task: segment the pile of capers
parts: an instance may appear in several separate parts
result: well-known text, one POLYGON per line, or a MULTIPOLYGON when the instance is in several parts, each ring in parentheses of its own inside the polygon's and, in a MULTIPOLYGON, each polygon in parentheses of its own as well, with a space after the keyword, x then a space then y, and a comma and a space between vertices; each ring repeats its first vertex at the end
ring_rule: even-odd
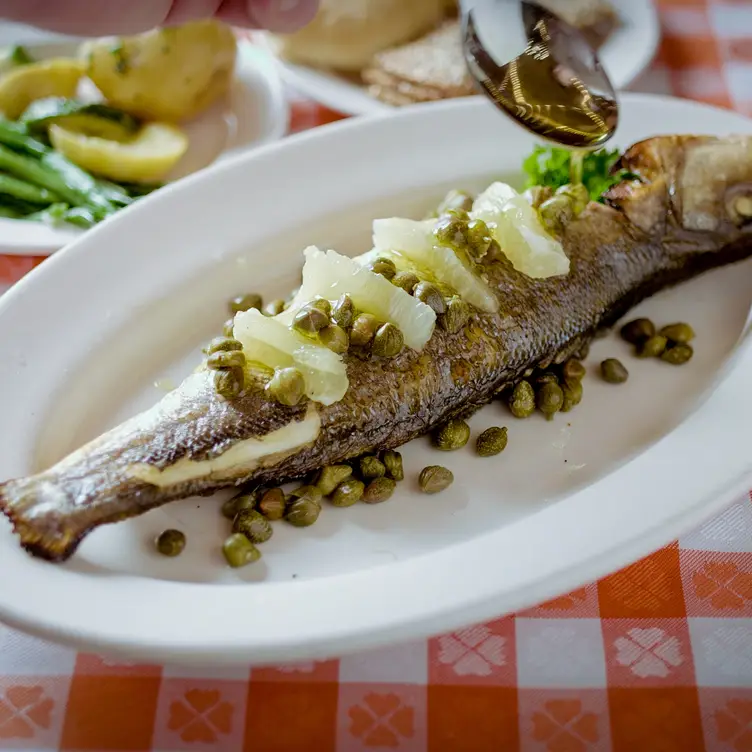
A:
POLYGON ((269 540, 273 535, 272 521, 284 519, 294 526, 303 527, 311 525, 317 520, 321 510, 322 494, 315 486, 303 485, 286 495, 281 487, 259 487, 249 490, 242 491, 225 502, 221 510, 223 515, 232 522, 231 534, 224 541, 222 550, 227 563, 235 569, 259 560, 261 556, 258 546, 269 540))
POLYGON ((360 501, 370 504, 380 503, 390 499, 396 488, 396 484, 404 479, 403 461, 400 453, 392 449, 376 454, 365 455, 349 463, 324 467, 319 471, 313 481, 322 494, 336 507, 350 507, 360 501))
POLYGON ((229 336, 214 338, 204 350, 207 356, 206 361, 206 367, 214 372, 214 385, 217 392, 226 399, 231 400, 237 398, 243 391, 245 384, 245 374, 246 358, 242 350, 242 344, 237 340, 229 336))
POLYGON ((580 360, 572 358, 557 368, 547 369, 531 380, 523 380, 516 384, 508 398, 508 405, 511 413, 517 418, 523 419, 529 417, 538 409, 547 420, 552 420, 558 412, 569 412, 582 401, 583 393, 582 381, 587 371, 580 360))
POLYGON ((554 193, 550 187, 538 186, 528 192, 528 197, 533 207, 537 209, 541 222, 548 231, 555 235, 560 235, 564 230, 569 222, 578 217, 585 209, 590 201, 590 196, 588 190, 582 183, 577 184, 569 184, 559 187, 554 193))
MULTIPOLYGON (((352 348, 356 348, 358 352, 389 358, 399 355, 404 346, 404 337, 399 328, 393 324, 380 322, 371 314, 356 311, 351 296, 345 293, 332 306, 328 300, 317 298, 302 307, 295 316, 293 326, 299 332, 309 337, 314 337, 322 344, 338 354, 345 354, 352 348)), ((382 274, 388 278, 396 272, 393 262, 387 259, 378 259, 371 265, 374 272, 382 274)))
POLYGON ((693 348, 689 343, 694 339, 695 333, 689 324, 681 322, 667 325, 658 330, 650 319, 644 318, 638 318, 628 322, 621 327, 620 334, 621 338, 634 346, 636 356, 640 358, 658 358, 672 365, 682 365, 688 362, 693 356, 693 348))

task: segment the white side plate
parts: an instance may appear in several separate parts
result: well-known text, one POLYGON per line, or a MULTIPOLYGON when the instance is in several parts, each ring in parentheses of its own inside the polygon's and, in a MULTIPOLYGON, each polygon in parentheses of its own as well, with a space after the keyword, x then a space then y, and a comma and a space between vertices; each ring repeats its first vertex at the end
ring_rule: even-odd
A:
MULTIPOLYGON (((274 60, 268 52, 239 40, 236 74, 229 96, 190 122, 182 124, 190 139, 189 150, 168 179, 176 180, 243 150, 276 140, 285 135, 288 126, 289 110, 283 84, 274 60)), ((86 232, 75 228, 55 228, 37 222, 0 218, 0 253, 46 255, 55 251, 86 232)), ((55 56, 75 55, 79 42, 67 39, 41 42, 38 35, 31 35, 26 47, 37 60, 55 56)), ((92 91, 82 87, 82 96, 90 95, 92 91)), ((8 36, 7 29, 0 36, 3 40, 8 36)), ((28 36, 20 33, 20 42, 28 36)))
MULTIPOLYGON (((225 567, 219 549, 228 525, 218 511, 223 497, 186 500, 93 533, 66 565, 50 565, 24 554, 5 521, 0 527, 0 620, 48 638, 140 658, 197 663, 264 662, 327 656, 446 630, 531 605, 592 580, 643 556, 709 516, 747 486, 752 462, 746 437, 752 420, 751 347, 738 348, 752 298, 752 261, 716 271, 647 301, 639 309, 657 322, 689 321, 697 330, 695 359, 682 368, 633 359, 617 338, 598 340, 588 361, 591 373, 603 357, 620 356, 630 369, 630 381, 616 388, 589 375, 582 406, 550 423, 539 417, 517 422, 496 402, 472 418, 473 433, 492 424, 509 426, 509 447, 497 459, 479 459, 470 448, 440 457, 423 439, 405 447, 406 480, 389 503, 342 510, 326 506, 317 525, 301 531, 279 522, 258 564, 236 572, 225 567), (456 483, 440 496, 428 497, 415 491, 415 477, 422 466, 439 462, 453 469, 456 483), (168 526, 185 530, 189 546, 180 558, 167 560, 153 552, 153 537, 168 526)), ((449 187, 479 187, 496 178, 515 179, 533 141, 483 101, 459 100, 405 109, 392 117, 355 119, 265 147, 175 184, 107 221, 33 271, 0 300, 0 411, 3 441, 0 478, 17 477, 49 464, 95 435, 163 396, 155 381, 182 378, 200 358, 200 346, 221 328, 227 298, 254 289, 273 299, 298 283, 304 245, 316 243, 354 254, 367 248, 372 218, 396 213, 418 216, 449 187)), ((751 122, 727 111, 673 99, 626 95, 618 142, 621 146, 661 132, 752 133, 751 122)))
MULTIPOLYGON (((601 60, 616 89, 626 88, 648 65, 654 57, 660 38, 660 27, 657 13, 652 0, 631 0, 616 3, 624 24, 606 43, 600 53, 601 60)), ((369 95, 365 87, 355 84, 341 76, 305 66, 279 61, 286 82, 308 96, 335 110, 352 115, 373 114, 394 110, 395 108, 369 95)), ((257 38, 263 41, 263 34, 258 34, 257 38)))

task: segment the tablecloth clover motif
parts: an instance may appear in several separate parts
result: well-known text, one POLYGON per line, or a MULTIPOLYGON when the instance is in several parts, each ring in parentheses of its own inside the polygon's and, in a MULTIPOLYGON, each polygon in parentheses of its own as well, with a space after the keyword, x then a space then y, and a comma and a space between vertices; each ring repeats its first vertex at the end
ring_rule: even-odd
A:
MULTIPOLYGON (((53 750, 192 750, 268 752, 307 750, 342 752, 479 752, 520 749, 526 752, 752 752, 752 500, 746 495, 713 520, 679 541, 620 572, 524 612, 431 639, 333 660, 270 668, 197 671, 169 666, 128 665, 50 645, 0 626, 0 749, 53 750)), ((664 39, 655 65, 631 88, 646 91, 669 92, 752 113, 752 1, 660 0, 664 39)), ((342 117, 290 92, 293 103, 292 131, 303 130, 342 117)), ((5 289, 26 274, 42 258, 0 256, 0 286, 5 289)))

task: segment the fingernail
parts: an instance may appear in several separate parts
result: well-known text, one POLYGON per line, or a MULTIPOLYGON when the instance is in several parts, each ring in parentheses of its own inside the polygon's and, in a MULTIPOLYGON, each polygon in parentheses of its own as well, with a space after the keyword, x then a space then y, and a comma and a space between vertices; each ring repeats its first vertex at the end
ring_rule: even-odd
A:
POLYGON ((286 33, 294 31, 304 26, 314 18, 318 8, 318 0, 252 0, 249 4, 249 13, 253 15, 259 24, 272 31, 286 33))

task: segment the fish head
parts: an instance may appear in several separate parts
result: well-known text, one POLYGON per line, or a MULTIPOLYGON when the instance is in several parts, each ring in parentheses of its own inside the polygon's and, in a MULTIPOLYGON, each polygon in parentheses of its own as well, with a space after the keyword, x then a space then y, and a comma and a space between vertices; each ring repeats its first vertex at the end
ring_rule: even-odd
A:
POLYGON ((714 242, 722 246, 752 235, 752 136, 738 135, 723 137, 681 135, 657 137, 637 143, 628 149, 614 168, 627 170, 632 176, 613 187, 605 196, 606 203, 624 213, 633 224, 651 236, 679 236, 686 240, 692 234, 702 236, 711 235, 714 242))

